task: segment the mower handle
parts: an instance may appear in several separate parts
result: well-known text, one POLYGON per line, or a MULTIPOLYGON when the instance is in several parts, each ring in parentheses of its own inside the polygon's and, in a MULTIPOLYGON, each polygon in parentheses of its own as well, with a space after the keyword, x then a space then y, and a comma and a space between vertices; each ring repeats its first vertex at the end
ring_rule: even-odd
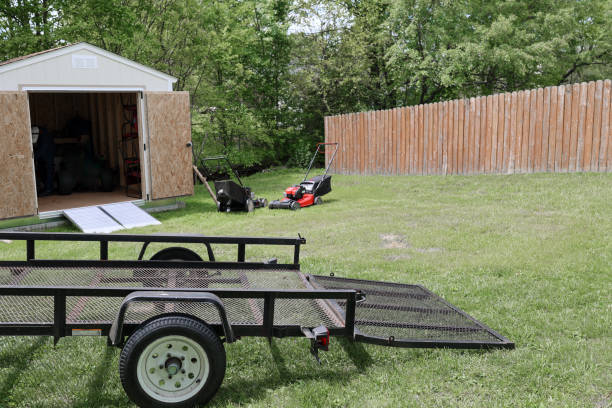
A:
POLYGON ((327 175, 329 169, 336 155, 339 146, 339 142, 320 142, 322 143, 317 143, 317 147, 315 152, 310 162, 304 178, 302 182, 306 181, 311 169, 317 155, 319 153, 326 154, 325 150, 321 150, 321 146, 331 145, 335 146, 335 148, 325 170, 324 176, 327 175))
POLYGON ((206 157, 201 159, 202 164, 204 165, 204 162, 208 161, 225 160, 227 163, 230 169, 231 170, 238 181, 241 187, 245 187, 244 186, 238 174, 237 170, 235 170, 227 156, 228 155, 218 155, 216 156, 212 156, 206 157))

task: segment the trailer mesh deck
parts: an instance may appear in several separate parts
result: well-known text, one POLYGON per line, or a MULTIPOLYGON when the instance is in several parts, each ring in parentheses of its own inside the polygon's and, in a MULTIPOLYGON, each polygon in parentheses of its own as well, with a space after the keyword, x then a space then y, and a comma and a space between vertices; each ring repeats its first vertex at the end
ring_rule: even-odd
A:
MULTIPOLYGON (((308 289, 301 274, 293 270, 264 269, 260 270, 236 270, 200 268, 117 268, 111 267, 97 268, 75 267, 0 267, 0 286, 95 288, 130 288, 135 290, 167 288, 172 289, 303 289, 308 289)), ((340 327, 343 323, 326 315, 315 299, 278 299, 275 303, 275 325, 300 325, 306 327, 314 327, 322 324, 328 327, 340 327)), ((0 322, 23 322, 44 323, 53 322, 53 296, 32 297, 14 296, 0 296, 0 322)), ((113 320, 122 301, 122 297, 80 296, 68 296, 66 301, 67 323, 109 323, 113 320)), ((185 302, 152 302, 130 305, 125 322, 141 322, 158 314, 172 312, 192 314, 212 324, 219 324, 219 315, 215 308, 208 304, 197 304, 185 302)), ((222 298, 231 324, 262 324, 264 307, 262 298, 228 298, 219 293, 222 298)))
MULTIPOLYGON (((222 289, 279 290, 285 289, 298 290, 345 289, 358 290, 366 295, 365 301, 357 303, 355 314, 356 335, 363 340, 382 341, 406 346, 402 342, 425 344, 429 341, 444 342, 472 342, 492 346, 504 344, 509 341, 421 286, 307 275, 297 270, 287 270, 275 268, 251 270, 247 269, 120 267, 82 267, 0 266, 0 287, 63 287, 88 289, 121 288, 138 290, 155 289, 201 289, 214 292, 221 297, 231 325, 262 325, 265 299, 245 296, 224 296, 222 289)), ((343 328, 346 314, 346 299, 329 300, 319 299, 279 299, 274 302, 274 326, 297 325, 305 327, 325 326, 331 328, 343 328)), ((54 321, 54 296, 0 296, 0 323, 48 323, 54 321)), ((66 319, 68 323, 108 324, 113 320, 122 301, 122 297, 97 294, 91 296, 66 296, 66 319)), ((196 316, 211 324, 219 324, 219 313, 209 304, 199 304, 184 302, 150 302, 130 304, 126 317, 126 323, 139 323, 161 313, 184 313, 196 316)))

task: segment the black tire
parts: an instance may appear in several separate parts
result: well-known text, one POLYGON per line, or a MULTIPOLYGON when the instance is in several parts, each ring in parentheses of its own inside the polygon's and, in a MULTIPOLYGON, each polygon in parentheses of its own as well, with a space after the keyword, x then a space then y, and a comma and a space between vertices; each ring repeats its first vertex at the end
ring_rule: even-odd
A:
POLYGON ((323 204, 323 200, 320 196, 316 196, 318 197, 315 197, 314 201, 314 205, 319 205, 323 204))
POLYGON ((294 211, 297 210, 299 210, 301 208, 300 204, 296 201, 292 201, 290 205, 290 209, 294 211))
POLYGON ((166 261, 204 261, 198 254, 191 250, 186 248, 180 247, 170 247, 162 250, 153 255, 151 260, 166 261))
MULTIPOLYGON (((226 366, 226 354, 220 339, 209 327, 197 320, 182 316, 166 316, 152 321, 137 330, 127 341, 120 355, 119 368, 120 378, 124 389, 129 398, 140 407, 167 408, 181 408, 192 407, 197 404, 205 404, 216 394, 224 378, 226 366), (195 395, 181 401, 166 402, 160 399, 156 399, 144 390, 138 377, 138 366, 141 355, 145 352, 148 346, 166 337, 170 339, 178 336, 185 337, 198 344, 206 354, 208 361, 208 374, 206 378, 191 380, 192 384, 199 384, 198 380, 203 381, 204 384, 195 395)), ((166 358, 162 356, 159 361, 166 358)), ((177 371, 176 378, 180 375, 177 371)))

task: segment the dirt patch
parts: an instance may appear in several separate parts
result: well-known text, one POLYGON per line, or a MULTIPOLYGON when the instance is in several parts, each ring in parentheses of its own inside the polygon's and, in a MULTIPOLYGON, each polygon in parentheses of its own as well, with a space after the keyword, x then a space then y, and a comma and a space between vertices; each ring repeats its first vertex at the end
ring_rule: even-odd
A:
POLYGON ((610 392, 610 393, 604 396, 603 397, 601 400, 596 403, 595 408, 606 408, 611 406, 612 398, 612 392, 610 392))
POLYGON ((405 237, 400 235, 392 234, 381 234, 380 237, 383 242, 382 242, 381 246, 387 249, 408 248, 412 247, 410 243, 406 241, 405 237))
POLYGON ((386 260, 392 261, 405 260, 413 258, 411 256, 406 254, 401 254, 403 255, 393 255, 385 257, 386 260))
MULTIPOLYGON (((434 247, 427 248, 423 248, 413 247, 406 239, 403 235, 393 234, 380 234, 380 238, 382 242, 381 246, 386 249, 410 249, 416 252, 421 253, 435 253, 444 251, 444 248, 434 247)), ((411 255, 398 255, 396 256, 390 256, 386 258, 390 260, 405 259, 409 259, 411 255)))
POLYGON ((442 248, 432 247, 430 248, 415 248, 415 252, 416 251, 420 253, 430 253, 441 252, 445 249, 442 248))

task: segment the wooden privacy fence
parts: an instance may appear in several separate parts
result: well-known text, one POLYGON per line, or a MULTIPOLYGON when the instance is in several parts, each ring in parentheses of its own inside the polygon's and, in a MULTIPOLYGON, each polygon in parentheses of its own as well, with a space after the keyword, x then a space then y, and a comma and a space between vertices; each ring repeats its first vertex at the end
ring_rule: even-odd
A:
MULTIPOLYGON (((608 171, 612 171, 611 80, 559 86, 385 110, 338 115, 325 118, 325 142, 340 142, 340 148, 330 171, 351 174, 452 174, 608 171)), ((328 151, 326 159, 331 159, 328 151)))

